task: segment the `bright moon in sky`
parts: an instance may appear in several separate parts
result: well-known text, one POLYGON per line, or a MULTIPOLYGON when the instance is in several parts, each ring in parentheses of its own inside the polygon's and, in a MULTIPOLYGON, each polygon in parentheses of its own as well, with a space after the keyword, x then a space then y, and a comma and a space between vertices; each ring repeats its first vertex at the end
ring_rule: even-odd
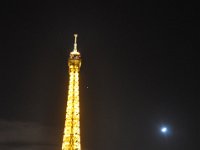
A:
POLYGON ((166 133, 167 132, 167 128, 166 127, 162 127, 161 130, 161 132, 166 133))

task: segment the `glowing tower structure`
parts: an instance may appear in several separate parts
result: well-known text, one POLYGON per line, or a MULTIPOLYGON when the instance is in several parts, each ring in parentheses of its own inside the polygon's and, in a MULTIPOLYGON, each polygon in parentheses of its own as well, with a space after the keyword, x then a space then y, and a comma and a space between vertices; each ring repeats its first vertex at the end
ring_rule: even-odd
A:
POLYGON ((70 52, 69 61, 68 59, 69 73, 69 80, 68 97, 66 113, 65 124, 64 133, 63 137, 62 150, 81 150, 80 135, 80 119, 79 100, 79 72, 81 65, 81 56, 79 52, 77 50, 77 34, 74 34, 75 39, 74 44, 74 48, 72 52, 70 52))

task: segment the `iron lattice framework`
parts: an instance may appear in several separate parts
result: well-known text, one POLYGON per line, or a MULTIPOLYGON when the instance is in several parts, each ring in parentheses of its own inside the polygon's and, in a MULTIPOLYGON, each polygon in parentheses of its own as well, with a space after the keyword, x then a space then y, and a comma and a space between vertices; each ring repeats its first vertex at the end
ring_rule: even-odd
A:
POLYGON ((80 118, 79 99, 79 72, 81 64, 81 56, 79 52, 77 50, 77 44, 76 42, 77 38, 77 34, 74 35, 75 39, 74 45, 74 49, 71 53, 70 51, 70 56, 68 61, 69 71, 69 80, 68 97, 66 113, 65 124, 63 139, 62 146, 62 150, 81 150, 80 135, 80 118))

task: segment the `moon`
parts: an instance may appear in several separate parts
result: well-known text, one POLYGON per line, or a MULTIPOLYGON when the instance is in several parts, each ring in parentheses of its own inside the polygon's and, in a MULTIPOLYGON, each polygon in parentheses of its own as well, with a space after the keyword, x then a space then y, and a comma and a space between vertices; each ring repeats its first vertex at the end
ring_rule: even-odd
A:
POLYGON ((167 127, 162 127, 161 130, 162 133, 166 133, 168 131, 167 127))

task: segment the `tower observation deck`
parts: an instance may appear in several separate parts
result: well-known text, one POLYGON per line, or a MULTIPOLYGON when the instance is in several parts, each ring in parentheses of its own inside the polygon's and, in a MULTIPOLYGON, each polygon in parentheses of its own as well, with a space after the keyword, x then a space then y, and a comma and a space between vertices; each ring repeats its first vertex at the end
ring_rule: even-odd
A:
POLYGON ((70 55, 68 60, 69 74, 69 79, 67 105, 66 112, 65 123, 63 139, 62 146, 62 150, 81 150, 80 131, 80 117, 79 98, 79 72, 81 65, 81 56, 77 49, 77 34, 74 34, 75 39, 74 42, 74 48, 72 52, 70 52, 70 55))

